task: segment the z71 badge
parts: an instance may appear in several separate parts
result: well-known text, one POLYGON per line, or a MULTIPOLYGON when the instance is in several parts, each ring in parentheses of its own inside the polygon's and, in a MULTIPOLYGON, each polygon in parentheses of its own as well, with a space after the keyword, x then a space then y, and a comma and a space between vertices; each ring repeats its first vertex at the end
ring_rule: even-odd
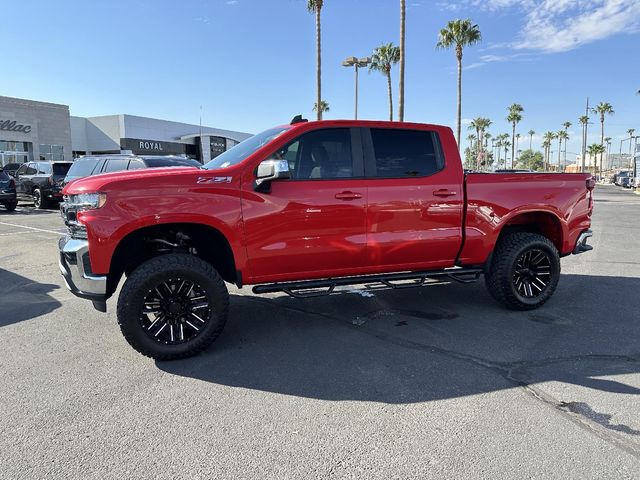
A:
POLYGON ((231 183, 232 182, 232 178, 231 176, 228 176, 224 177, 198 177, 197 179, 197 183, 200 184, 227 183, 231 183))

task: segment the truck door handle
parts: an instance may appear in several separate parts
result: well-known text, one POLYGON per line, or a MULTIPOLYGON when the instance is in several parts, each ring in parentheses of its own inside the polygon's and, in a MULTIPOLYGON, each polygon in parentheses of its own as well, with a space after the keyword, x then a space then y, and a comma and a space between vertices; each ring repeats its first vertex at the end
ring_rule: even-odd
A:
POLYGON ((457 192, 445 189, 441 189, 433 191, 433 195, 439 197, 446 197, 453 196, 457 194, 457 192))
POLYGON ((362 195, 359 193, 349 191, 345 191, 340 193, 335 194, 336 199, 348 201, 362 198, 362 195))

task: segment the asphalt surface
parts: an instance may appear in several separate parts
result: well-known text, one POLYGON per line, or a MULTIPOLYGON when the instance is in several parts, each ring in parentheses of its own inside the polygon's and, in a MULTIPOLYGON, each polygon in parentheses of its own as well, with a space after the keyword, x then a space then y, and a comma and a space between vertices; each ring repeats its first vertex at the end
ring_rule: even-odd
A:
POLYGON ((115 299, 109 300, 109 314, 96 313, 89 302, 73 297, 64 286, 57 267, 57 238, 63 230, 58 213, 20 206, 15 213, 0 212, 0 478, 172 478, 576 478, 640 478, 640 196, 609 186, 598 186, 591 252, 563 259, 563 274, 556 295, 540 310, 524 313, 507 311, 493 301, 482 285, 446 285, 397 291, 359 290, 323 298, 296 300, 281 296, 257 297, 232 287, 231 314, 225 332, 207 352, 195 358, 174 362, 155 362, 132 351, 121 335, 115 319, 115 299))

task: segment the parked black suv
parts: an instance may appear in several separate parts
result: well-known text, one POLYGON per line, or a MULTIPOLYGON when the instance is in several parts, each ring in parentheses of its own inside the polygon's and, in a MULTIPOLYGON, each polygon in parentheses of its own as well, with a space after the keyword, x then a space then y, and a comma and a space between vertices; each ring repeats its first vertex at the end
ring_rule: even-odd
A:
POLYGON ((38 161, 25 163, 16 171, 15 176, 16 187, 18 198, 21 200, 33 201, 36 208, 41 209, 47 208, 52 203, 62 201, 62 183, 67 173, 72 166, 72 162, 56 162, 38 161))
POLYGON ((148 168, 169 167, 182 167, 189 166, 200 167, 203 165, 196 160, 184 157, 172 156, 135 155, 121 154, 106 154, 104 155, 91 155, 78 158, 68 172, 64 180, 63 185, 65 185, 71 181, 76 179, 98 174, 126 170, 131 170, 148 168))
POLYGON ((14 176, 16 172, 23 163, 8 163, 3 166, 5 167, 1 167, 4 171, 4 172, 12 176, 14 176))
POLYGON ((4 206, 8 211, 13 211, 17 205, 17 201, 15 180, 7 173, 0 166, 0 204, 4 206))

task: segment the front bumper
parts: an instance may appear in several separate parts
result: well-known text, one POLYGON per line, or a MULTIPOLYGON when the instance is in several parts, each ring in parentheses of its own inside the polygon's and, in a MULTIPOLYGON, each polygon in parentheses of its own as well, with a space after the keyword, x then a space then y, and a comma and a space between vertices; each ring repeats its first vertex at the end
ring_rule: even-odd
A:
POLYGON ((68 289, 75 295, 81 298, 92 300, 95 307, 99 310, 104 311, 106 303, 107 279, 107 275, 96 275, 92 273, 89 258, 89 246, 87 240, 73 239, 69 236, 65 236, 59 240, 59 267, 68 289))
POLYGON ((589 229, 582 232, 577 239, 575 247, 572 253, 575 254, 585 253, 584 252, 592 250, 593 248, 592 246, 587 244, 588 238, 592 237, 593 233, 591 229, 589 229))

